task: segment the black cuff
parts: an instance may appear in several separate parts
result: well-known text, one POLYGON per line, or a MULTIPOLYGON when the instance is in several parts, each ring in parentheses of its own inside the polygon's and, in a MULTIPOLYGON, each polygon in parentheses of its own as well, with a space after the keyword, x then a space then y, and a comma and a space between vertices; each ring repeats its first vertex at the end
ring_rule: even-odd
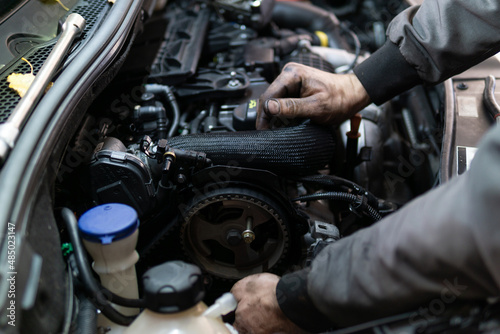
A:
POLYGON ((379 105, 385 102, 422 82, 417 72, 405 59, 400 52, 398 46, 390 41, 387 41, 384 45, 363 62, 354 68, 354 72, 370 96, 371 101, 379 105))
POLYGON ((315 306, 309 296, 307 290, 307 276, 310 270, 310 268, 285 275, 280 279, 276 289, 276 296, 280 307, 282 311, 291 321, 304 330, 311 332, 323 332, 333 328, 334 324, 323 314, 315 306))

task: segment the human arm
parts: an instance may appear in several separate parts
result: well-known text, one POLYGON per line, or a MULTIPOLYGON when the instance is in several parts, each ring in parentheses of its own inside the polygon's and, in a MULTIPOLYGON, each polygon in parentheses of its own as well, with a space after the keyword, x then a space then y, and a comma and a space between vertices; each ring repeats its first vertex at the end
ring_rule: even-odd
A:
POLYGON ((389 26, 387 32, 387 42, 369 58, 354 69, 356 75, 362 83, 374 103, 380 104, 414 86, 421 83, 436 84, 475 65, 500 51, 500 1, 496 0, 475 1, 467 0, 427 0, 420 6, 411 7, 396 16, 389 26))
POLYGON ((496 0, 479 1, 461 0, 427 0, 420 6, 411 7, 397 16, 391 23, 387 32, 388 42, 353 70, 355 78, 347 80, 352 75, 320 74, 318 70, 300 70, 296 76, 284 71, 261 97, 256 125, 259 130, 271 127, 270 121, 289 118, 311 118, 317 122, 335 124, 350 117, 370 101, 380 104, 418 84, 435 84, 476 64, 500 51, 500 1, 496 0), (297 104, 300 97, 308 99, 308 103, 297 104), (275 104, 266 102, 272 98, 279 102, 279 109, 275 104), (317 90, 313 95, 308 89, 309 85, 317 90), (313 85, 317 81, 322 81, 324 85, 313 85), (288 98, 295 98, 295 102, 291 102, 288 98))
POLYGON ((370 103, 370 99, 361 83, 354 74, 341 75, 329 73, 303 65, 295 63, 288 63, 281 73, 259 99, 259 109, 256 125, 257 129, 271 128, 282 124, 286 125, 287 120, 298 118, 309 118, 318 124, 337 124, 350 117, 365 107, 370 103))
POLYGON ((319 330, 334 326, 346 326, 394 314, 415 310, 409 320, 416 326, 425 326, 425 316, 436 316, 431 312, 438 303, 446 308, 458 299, 483 299, 500 295, 500 270, 497 261, 500 255, 500 204, 500 178, 496 178, 496 171, 500 165, 500 128, 494 128, 482 142, 469 172, 411 202, 398 211, 372 226, 340 240, 324 249, 313 262, 311 268, 303 270, 284 276, 277 285, 277 297, 281 310, 287 317, 306 330, 319 330), (311 327, 319 324, 325 327, 311 327))
POLYGON ((409 320, 411 324, 422 330, 426 327, 428 317, 434 317, 457 300, 483 300, 488 297, 500 297, 500 268, 497 263, 500 256, 500 178, 496 177, 500 159, 500 127, 495 127, 484 139, 468 172, 418 198, 376 224, 338 241, 322 250, 309 267, 265 283, 255 280, 256 276, 250 276, 239 282, 243 287, 250 283, 254 292, 263 287, 265 302, 271 308, 256 309, 242 305, 258 304, 262 297, 244 289, 233 290, 243 309, 236 313, 237 325, 245 323, 245 330, 252 330, 253 324, 265 324, 273 322, 275 326, 283 326, 291 321, 304 330, 315 332, 323 331, 331 327, 343 327, 395 314, 414 311, 409 320), (253 316, 257 316, 258 321, 248 321, 253 316))
POLYGON ((240 334, 250 333, 254 334, 277 333, 297 334, 306 333, 284 316, 279 307, 276 297, 276 287, 280 277, 273 274, 265 273, 250 276, 239 281, 234 285, 231 291, 239 303, 236 310, 234 326, 238 330, 240 334))
MULTIPOLYGON (((306 329, 313 329, 310 325, 344 326, 408 310, 419 309, 409 321, 425 320, 425 314, 419 313, 421 309, 428 312, 433 300, 438 300, 448 305, 458 298, 473 299, 499 295, 500 274, 496 261, 500 253, 499 247, 500 187, 495 171, 500 164, 500 129, 495 129, 482 144, 470 172, 413 202, 399 211, 373 226, 341 240, 326 248, 313 263, 312 267, 283 277, 276 288, 280 309, 297 324, 306 329)), ((389 29, 389 40, 384 47, 355 69, 355 73, 373 102, 380 103, 420 82, 436 83, 477 63, 498 51, 499 21, 491 19, 500 17, 498 1, 427 1, 421 6, 427 10, 426 18, 415 14, 415 9, 407 10, 389 29), (437 19, 438 13, 448 6, 458 6, 454 15, 437 19), (441 27, 447 20, 460 27, 450 32, 441 27), (465 45, 457 42, 457 32, 467 34, 465 45), (427 36, 429 27, 434 27, 438 36, 427 36), (465 63, 463 68, 450 57, 456 53, 458 61, 465 63), (399 34, 396 28, 403 29, 399 34), (418 31, 417 37, 412 30, 418 31)), ((314 108, 304 110, 303 117, 314 113, 314 108)))

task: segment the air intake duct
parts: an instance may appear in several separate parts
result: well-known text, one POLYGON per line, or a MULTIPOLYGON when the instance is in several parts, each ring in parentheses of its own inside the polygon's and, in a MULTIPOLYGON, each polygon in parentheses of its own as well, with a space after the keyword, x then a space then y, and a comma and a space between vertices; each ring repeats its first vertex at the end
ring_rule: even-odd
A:
POLYGON ((230 132, 219 132, 200 134, 194 134, 175 137, 168 139, 168 145, 174 148, 202 152, 206 153, 208 158, 216 165, 226 165, 259 169, 268 170, 276 173, 290 175, 306 175, 323 168, 332 160, 334 152, 334 139, 331 129, 307 122, 302 125, 272 130, 261 130, 230 132))

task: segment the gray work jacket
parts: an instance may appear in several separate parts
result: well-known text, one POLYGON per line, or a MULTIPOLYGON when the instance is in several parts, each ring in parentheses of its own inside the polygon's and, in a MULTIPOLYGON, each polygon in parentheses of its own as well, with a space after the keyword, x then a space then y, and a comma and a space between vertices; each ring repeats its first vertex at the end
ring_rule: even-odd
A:
MULTIPOLYGON (((283 312, 298 325, 310 331, 320 331, 332 326, 345 326, 407 311, 418 310, 410 321, 425 321, 425 315, 417 312, 429 312, 433 307, 449 305, 459 299, 484 299, 500 295, 500 176, 500 128, 494 128, 484 139, 473 161, 470 171, 414 200, 395 213, 372 226, 340 240, 324 249, 313 262, 311 267, 285 276, 280 281, 277 288, 277 298, 283 312)), ((418 83, 437 83, 474 65, 500 51, 500 1, 476 0, 427 0, 419 7, 411 7, 396 17, 387 30, 388 42, 354 70, 374 102, 381 103, 418 83)))

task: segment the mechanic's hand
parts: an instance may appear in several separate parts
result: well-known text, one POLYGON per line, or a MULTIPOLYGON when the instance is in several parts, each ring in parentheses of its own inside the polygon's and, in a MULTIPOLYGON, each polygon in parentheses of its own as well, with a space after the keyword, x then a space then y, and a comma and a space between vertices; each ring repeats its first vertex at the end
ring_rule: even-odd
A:
POLYGON ((276 287, 280 278, 273 274, 263 273, 249 276, 237 282, 233 287, 231 291, 237 300, 238 304, 235 314, 235 321, 233 325, 241 334, 249 333, 253 334, 276 333, 305 333, 286 317, 282 312, 278 304, 276 297, 276 287))
POLYGON ((370 103, 370 98, 358 78, 353 74, 333 74, 296 63, 288 63, 281 73, 262 95, 259 100, 259 106, 256 124, 257 129, 266 129, 276 127, 282 124, 286 125, 289 119, 300 118, 309 118, 314 122, 320 124, 338 124, 352 116, 370 103))

